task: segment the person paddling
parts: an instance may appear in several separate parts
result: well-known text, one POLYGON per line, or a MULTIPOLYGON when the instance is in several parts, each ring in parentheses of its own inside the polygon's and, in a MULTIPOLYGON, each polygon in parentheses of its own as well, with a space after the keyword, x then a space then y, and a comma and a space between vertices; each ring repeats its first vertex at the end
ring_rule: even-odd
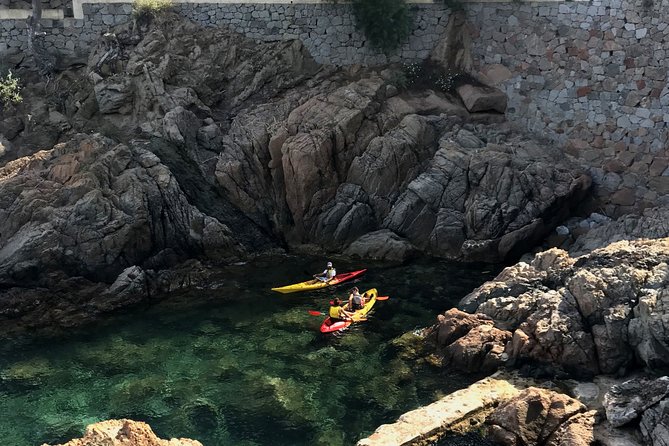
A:
POLYGON ((365 304, 365 297, 360 295, 358 287, 353 287, 349 296, 348 303, 348 308, 353 311, 361 309, 365 304))
POLYGON ((335 297, 331 303, 329 311, 329 316, 332 321, 347 320, 351 319, 353 314, 345 310, 340 299, 335 297))
POLYGON ((327 266, 325 270, 320 274, 313 275, 314 279, 319 280, 323 282, 328 282, 333 279, 336 275, 336 271, 334 267, 333 266, 332 262, 327 262, 327 266))

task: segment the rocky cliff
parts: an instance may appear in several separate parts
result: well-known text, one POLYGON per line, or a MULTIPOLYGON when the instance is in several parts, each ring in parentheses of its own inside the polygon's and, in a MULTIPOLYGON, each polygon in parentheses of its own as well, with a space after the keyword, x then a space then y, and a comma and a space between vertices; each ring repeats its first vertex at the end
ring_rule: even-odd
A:
MULTIPOLYGON (((0 178, 3 205, 0 214, 0 306, 6 319, 28 321, 38 310, 51 315, 38 318, 43 322, 59 319, 43 305, 67 305, 44 290, 84 290, 118 295, 120 289, 139 300, 156 287, 153 277, 187 260, 224 261, 276 249, 308 245, 359 257, 401 260, 420 253, 457 260, 494 262, 515 258, 550 232, 587 193, 591 180, 566 154, 511 129, 499 113, 507 101, 497 92, 459 85, 460 96, 429 89, 403 89, 401 68, 372 69, 327 67, 316 64, 299 41, 257 43, 225 29, 206 29, 167 13, 151 20, 137 20, 104 35, 86 62, 59 60, 63 70, 45 81, 29 71, 29 58, 11 58, 26 81, 24 104, 2 108, 0 126, 4 150, 0 178)), ((75 308, 90 300, 83 295, 75 308)))

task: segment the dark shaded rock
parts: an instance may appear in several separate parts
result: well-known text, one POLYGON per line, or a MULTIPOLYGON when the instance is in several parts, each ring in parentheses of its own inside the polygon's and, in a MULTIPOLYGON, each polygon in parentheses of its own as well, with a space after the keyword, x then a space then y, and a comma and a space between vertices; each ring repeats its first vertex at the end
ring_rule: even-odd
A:
POLYGON ((1 121, 0 122, 0 134, 4 135, 10 141, 17 137, 19 133, 23 131, 25 127, 23 121, 20 117, 15 116, 13 117, 9 117, 1 121))
POLYGON ((409 242, 401 238, 391 231, 382 229, 377 231, 365 234, 350 244, 348 248, 344 251, 346 255, 372 259, 379 259, 395 261, 403 261, 416 256, 420 252, 409 242))
MULTIPOLYGON (((606 411, 606 416, 612 426, 617 427, 622 426, 636 419, 649 408, 655 405, 665 398, 669 395, 669 377, 662 377, 655 380, 649 380, 641 378, 637 378, 626 381, 621 384, 613 386, 605 396, 604 406, 606 411)), ((653 413, 649 414, 647 418, 649 425, 653 424, 651 419, 655 419, 657 414, 661 414, 665 403, 662 408, 655 409, 653 413)), ((654 428, 646 429, 647 433, 651 432, 654 428)))

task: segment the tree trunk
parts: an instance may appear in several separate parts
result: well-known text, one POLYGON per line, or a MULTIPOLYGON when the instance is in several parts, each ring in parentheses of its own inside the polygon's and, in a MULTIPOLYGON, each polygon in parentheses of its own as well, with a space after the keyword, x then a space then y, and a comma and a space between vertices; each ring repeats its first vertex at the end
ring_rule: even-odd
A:
POLYGON ((32 0, 32 15, 27 19, 28 37, 28 48, 34 59, 36 66, 41 74, 46 76, 54 71, 55 63, 55 57, 46 50, 44 40, 46 33, 42 31, 41 25, 42 9, 41 0, 32 0))
POLYGON ((41 0, 32 0, 32 15, 28 19, 28 25, 30 33, 33 34, 36 32, 39 32, 41 18, 42 16, 42 7, 41 0))

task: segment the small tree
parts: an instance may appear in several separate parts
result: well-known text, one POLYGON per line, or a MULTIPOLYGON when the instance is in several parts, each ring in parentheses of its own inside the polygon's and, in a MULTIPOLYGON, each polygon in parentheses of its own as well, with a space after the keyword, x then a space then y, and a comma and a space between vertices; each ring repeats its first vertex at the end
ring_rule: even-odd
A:
POLYGON ((22 100, 20 93, 21 86, 20 88, 18 81, 19 79, 12 74, 11 70, 4 76, 0 76, 0 100, 5 107, 11 103, 20 103, 22 100))
POLYGON ((411 32, 412 17, 405 0, 353 0, 352 5, 357 27, 362 30, 372 46, 386 52, 390 52, 398 48, 407 38, 411 32))

